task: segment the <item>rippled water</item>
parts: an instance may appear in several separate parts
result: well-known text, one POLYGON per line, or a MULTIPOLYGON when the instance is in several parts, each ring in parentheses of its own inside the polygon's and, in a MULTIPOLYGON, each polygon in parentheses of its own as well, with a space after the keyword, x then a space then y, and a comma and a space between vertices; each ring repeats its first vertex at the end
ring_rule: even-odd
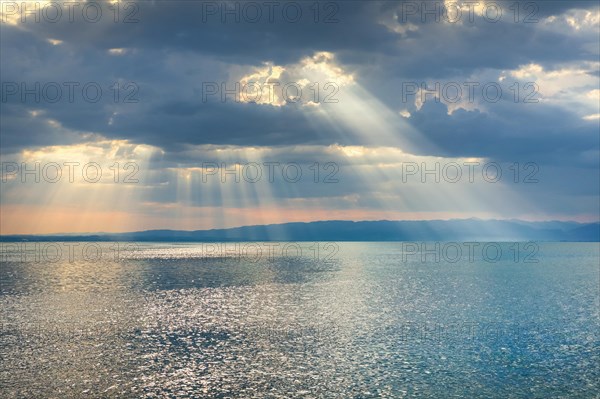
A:
POLYGON ((148 397, 366 398, 370 397, 477 398, 600 397, 599 268, 600 256, 598 243, 543 243, 535 255, 536 264, 523 261, 526 256, 515 257, 509 244, 502 244, 503 255, 498 261, 465 255, 460 259, 408 256, 401 243, 277 244, 143 244, 27 243, 25 248, 4 243, 0 271, 0 398, 148 397))

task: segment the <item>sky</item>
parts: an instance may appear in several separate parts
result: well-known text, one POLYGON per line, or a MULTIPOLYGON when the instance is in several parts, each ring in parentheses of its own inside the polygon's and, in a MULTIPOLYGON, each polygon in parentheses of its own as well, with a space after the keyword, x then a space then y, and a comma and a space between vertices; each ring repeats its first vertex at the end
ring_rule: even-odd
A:
POLYGON ((336 1, 208 2, 204 1, 16 2, 1 0, 0 69, 2 88, 0 108, 0 151, 2 170, 0 189, 0 234, 25 234, 134 231, 150 229, 204 229, 313 220, 418 220, 462 218, 595 221, 600 220, 600 9, 597 1, 510 1, 480 2, 336 1))

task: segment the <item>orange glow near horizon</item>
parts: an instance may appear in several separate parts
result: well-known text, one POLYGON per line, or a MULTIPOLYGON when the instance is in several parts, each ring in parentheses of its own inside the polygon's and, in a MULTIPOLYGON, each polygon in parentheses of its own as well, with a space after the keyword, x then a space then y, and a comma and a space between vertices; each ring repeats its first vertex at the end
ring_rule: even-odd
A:
MULTIPOLYGON (((159 212, 143 215, 125 211, 102 210, 90 212, 75 210, 71 207, 50 208, 38 206, 13 205, 0 207, 0 235, 26 234, 93 233, 99 232, 116 233, 158 229, 189 230, 201 230, 238 227, 244 225, 255 225, 336 220, 366 221, 373 220, 439 220, 476 218, 493 219, 498 216, 482 213, 477 214, 460 212, 394 212, 378 210, 335 210, 331 209, 251 208, 191 207, 185 211, 188 218, 182 220, 159 212), (214 225, 214 212, 226 213, 228 222, 226 225, 214 225)), ((528 217, 524 215, 520 219, 530 221, 565 220, 584 222, 595 222, 594 215, 582 215, 578 217, 552 218, 542 215, 528 217)))

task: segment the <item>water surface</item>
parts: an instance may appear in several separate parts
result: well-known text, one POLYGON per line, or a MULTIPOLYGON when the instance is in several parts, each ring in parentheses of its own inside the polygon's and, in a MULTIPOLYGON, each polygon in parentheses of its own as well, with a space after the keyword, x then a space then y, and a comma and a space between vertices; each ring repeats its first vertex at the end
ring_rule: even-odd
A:
POLYGON ((517 258, 510 243, 501 244, 502 256, 494 262, 475 250, 473 259, 464 252, 462 258, 409 255, 403 243, 291 243, 218 244, 78 243, 19 247, 4 242, 0 272, 0 398, 71 397, 162 397, 353 398, 388 397, 432 398, 538 398, 553 397, 598 398, 600 393, 599 250, 598 243, 543 243, 531 258, 524 261, 531 252, 518 245, 517 258))

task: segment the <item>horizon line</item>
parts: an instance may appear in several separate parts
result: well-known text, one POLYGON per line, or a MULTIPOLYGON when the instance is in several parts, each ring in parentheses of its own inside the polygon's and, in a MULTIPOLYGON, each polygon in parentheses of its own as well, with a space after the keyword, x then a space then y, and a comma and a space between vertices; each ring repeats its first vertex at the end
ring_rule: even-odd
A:
POLYGON ((463 221, 504 222, 547 223, 570 223, 582 225, 599 224, 600 220, 584 222, 573 220, 559 220, 555 219, 545 220, 537 220, 533 221, 524 219, 513 218, 507 219, 486 219, 474 217, 468 218, 432 219, 388 219, 366 220, 349 220, 337 219, 309 221, 298 221, 278 223, 262 224, 242 225, 231 227, 212 228, 191 230, 164 228, 155 228, 143 230, 111 232, 71 232, 39 233, 10 233, 6 234, 0 233, 0 237, 6 237, 11 236, 15 237, 26 236, 59 236, 64 235, 77 236, 124 234, 132 234, 159 231, 186 232, 207 232, 214 231, 231 230, 243 228, 260 227, 279 226, 295 224, 307 224, 335 222, 358 223, 397 222, 440 222, 463 221))

